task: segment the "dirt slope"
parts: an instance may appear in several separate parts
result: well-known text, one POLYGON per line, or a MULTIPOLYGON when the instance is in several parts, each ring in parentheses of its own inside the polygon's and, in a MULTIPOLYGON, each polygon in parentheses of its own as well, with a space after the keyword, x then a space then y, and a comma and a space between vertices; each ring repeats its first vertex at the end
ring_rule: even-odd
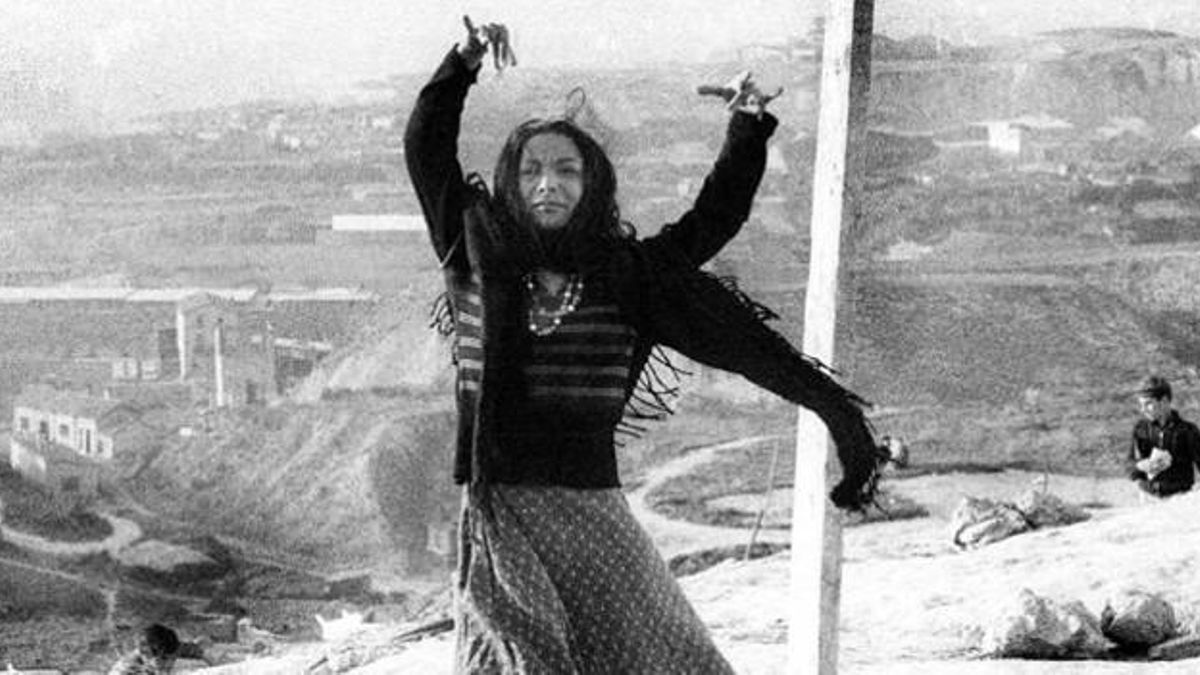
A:
POLYGON ((164 450, 138 477, 135 494, 151 510, 197 523, 198 527, 253 544, 256 549, 325 572, 367 571, 396 572, 403 569, 407 553, 423 552, 435 532, 425 530, 427 524, 448 522, 458 498, 448 471, 453 417, 445 400, 391 399, 369 396, 250 413, 216 420, 210 432, 164 450))

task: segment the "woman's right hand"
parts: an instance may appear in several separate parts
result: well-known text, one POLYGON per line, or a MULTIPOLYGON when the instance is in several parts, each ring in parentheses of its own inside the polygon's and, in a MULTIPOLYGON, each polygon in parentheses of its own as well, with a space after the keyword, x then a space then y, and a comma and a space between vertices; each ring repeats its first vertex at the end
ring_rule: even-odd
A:
POLYGON ((727 109, 731 111, 740 110, 758 117, 762 116, 768 103, 779 96, 783 91, 782 87, 778 87, 775 92, 767 94, 763 92, 753 78, 750 71, 743 71, 737 75, 726 84, 722 86, 704 85, 698 87, 697 92, 701 95, 716 96, 726 100, 727 109))
POLYGON ((457 49, 471 71, 480 66, 490 47, 492 52, 494 67, 501 72, 505 67, 517 65, 517 60, 512 49, 508 29, 503 23, 487 23, 477 26, 472 21, 469 16, 463 15, 463 21, 467 31, 467 39, 457 49))

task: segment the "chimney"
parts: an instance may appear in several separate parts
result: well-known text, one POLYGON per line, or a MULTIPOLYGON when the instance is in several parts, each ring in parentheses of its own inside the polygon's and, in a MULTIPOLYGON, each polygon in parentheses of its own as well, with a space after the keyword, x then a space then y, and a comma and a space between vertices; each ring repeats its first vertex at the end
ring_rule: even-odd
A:
POLYGON ((182 303, 177 303, 175 320, 177 336, 177 346, 179 365, 179 378, 180 382, 185 381, 188 374, 188 368, 189 356, 187 346, 187 329, 186 318, 183 310, 182 303))
POLYGON ((218 319, 214 326, 213 331, 214 373, 213 373, 215 402, 215 407, 222 407, 226 406, 224 380, 224 365, 222 349, 223 327, 223 320, 218 319))

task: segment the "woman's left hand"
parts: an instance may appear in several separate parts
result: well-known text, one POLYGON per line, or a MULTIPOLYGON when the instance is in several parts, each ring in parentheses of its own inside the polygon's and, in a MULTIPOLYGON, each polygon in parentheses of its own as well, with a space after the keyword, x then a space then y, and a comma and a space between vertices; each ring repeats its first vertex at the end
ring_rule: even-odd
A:
POLYGON ((702 95, 717 96, 725 100, 727 109, 731 111, 740 110, 761 117, 768 103, 779 96, 783 92, 783 87, 778 87, 774 93, 764 93, 753 79, 751 72, 747 70, 740 73, 723 86, 703 85, 697 88, 697 92, 702 95))

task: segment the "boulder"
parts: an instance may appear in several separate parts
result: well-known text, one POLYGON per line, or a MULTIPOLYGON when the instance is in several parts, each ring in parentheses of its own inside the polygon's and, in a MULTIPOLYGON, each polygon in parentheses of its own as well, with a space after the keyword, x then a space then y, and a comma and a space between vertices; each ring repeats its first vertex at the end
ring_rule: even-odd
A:
POLYGON ((1067 503, 1060 498, 1043 490, 1031 489, 1022 495, 1014 506, 1024 514, 1027 521, 1035 528, 1048 526, 1067 525, 1088 519, 1089 515, 1082 507, 1067 503))
POLYGON ((966 496, 956 509, 951 520, 951 529, 954 543, 961 548, 970 549, 979 547, 1031 529, 1031 525, 1022 513, 1013 504, 966 496))
POLYGON ((1157 594, 1136 590, 1128 590, 1113 602, 1107 603, 1101 614, 1101 628, 1107 637, 1123 647, 1144 648, 1163 643, 1177 635, 1177 623, 1174 610, 1168 602, 1157 594))
POLYGON ((1014 600, 1002 606, 986 624, 973 630, 978 649, 986 656, 1016 658, 1094 658, 1107 652, 1113 645, 1101 632, 1098 619, 1078 600, 1061 605, 1028 589, 1022 589, 1014 600))

